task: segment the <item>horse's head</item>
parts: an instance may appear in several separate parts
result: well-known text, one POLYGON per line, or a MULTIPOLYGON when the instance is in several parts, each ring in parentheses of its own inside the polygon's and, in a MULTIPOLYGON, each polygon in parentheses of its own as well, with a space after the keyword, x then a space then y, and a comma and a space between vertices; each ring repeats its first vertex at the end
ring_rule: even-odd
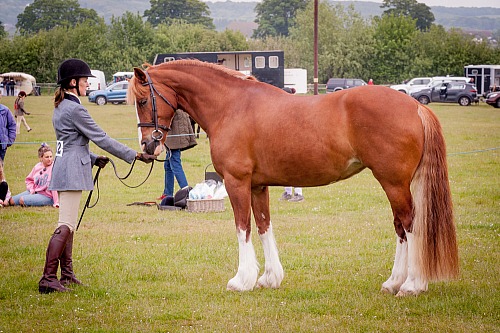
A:
POLYGON ((163 150, 167 134, 170 129, 170 126, 174 113, 178 106, 177 97, 175 91, 170 87, 157 82, 155 85, 147 71, 139 68, 134 68, 134 76, 130 81, 127 96, 127 100, 129 104, 135 104, 138 121, 139 140, 143 151, 149 154, 160 155, 163 150))

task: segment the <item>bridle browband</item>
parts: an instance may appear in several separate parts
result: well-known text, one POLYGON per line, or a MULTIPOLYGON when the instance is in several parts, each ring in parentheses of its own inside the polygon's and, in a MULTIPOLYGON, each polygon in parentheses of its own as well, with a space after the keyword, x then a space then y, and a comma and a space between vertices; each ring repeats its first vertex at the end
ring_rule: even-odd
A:
POLYGON ((143 122, 138 123, 137 127, 155 127, 151 135, 154 141, 160 141, 163 137, 163 132, 159 129, 162 129, 167 132, 170 131, 170 127, 165 126, 158 123, 158 115, 156 103, 156 98, 155 93, 163 99, 173 110, 175 113, 176 109, 172 103, 167 100, 154 86, 152 81, 147 71, 144 71, 147 79, 147 82, 141 84, 144 86, 148 85, 150 90, 150 95, 152 107, 152 121, 143 123, 143 122))

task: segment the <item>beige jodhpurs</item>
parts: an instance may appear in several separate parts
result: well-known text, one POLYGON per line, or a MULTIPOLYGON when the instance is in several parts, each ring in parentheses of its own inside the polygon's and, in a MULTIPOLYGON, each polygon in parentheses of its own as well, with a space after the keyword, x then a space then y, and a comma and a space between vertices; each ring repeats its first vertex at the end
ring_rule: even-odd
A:
POLYGON ((66 225, 70 228, 71 232, 75 231, 77 225, 78 215, 80 200, 82 196, 82 191, 58 191, 59 199, 59 218, 58 227, 62 225, 66 225))
POLYGON ((29 125, 27 123, 24 116, 17 116, 16 121, 16 134, 20 134, 20 129, 21 121, 29 132, 31 129, 29 125))

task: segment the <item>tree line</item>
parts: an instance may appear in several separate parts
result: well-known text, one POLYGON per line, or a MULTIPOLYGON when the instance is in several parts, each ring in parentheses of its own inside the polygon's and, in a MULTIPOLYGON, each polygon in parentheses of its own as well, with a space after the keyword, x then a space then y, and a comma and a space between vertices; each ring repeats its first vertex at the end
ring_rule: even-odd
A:
MULTIPOLYGON (((11 71, 25 72, 34 75, 38 82, 50 83, 56 81, 57 67, 62 60, 71 57, 83 58, 92 68, 104 71, 107 77, 118 71, 127 71, 146 62, 151 63, 157 53, 201 52, 206 51, 285 50, 285 68, 307 68, 309 82, 312 82, 313 64, 313 0, 289 1, 287 5, 296 4, 297 8, 277 6, 284 1, 264 0, 256 10, 259 26, 253 38, 248 40, 239 32, 228 30, 216 32, 206 5, 198 0, 151 0, 151 8, 142 14, 126 12, 121 17, 113 17, 108 25, 92 10, 79 11, 78 0, 34 0, 41 10, 33 10, 30 4, 18 18, 18 32, 12 38, 0 32, 0 73, 11 71), (78 19, 69 18, 50 20, 50 13, 56 12, 50 4, 58 6, 58 13, 70 4, 73 13, 78 14, 78 19), (45 14, 46 27, 34 27, 45 14), (170 6, 167 12, 176 14, 168 17, 162 9, 167 2, 170 6), (183 11, 175 11, 177 5, 182 7, 183 11), (286 33, 280 33, 281 29, 286 29, 286 33), (277 15, 284 15, 277 20, 277 15)), ((326 1, 319 1, 319 83, 325 83, 329 77, 353 77, 373 80, 380 84, 396 83, 416 76, 463 75, 463 66, 470 64, 500 64, 500 49, 483 42, 478 42, 459 30, 446 30, 441 26, 432 24, 432 18, 422 6, 417 7, 418 11, 404 13, 397 11, 390 0, 384 0, 390 11, 379 17, 364 19, 352 6, 334 5, 326 1), (414 12, 424 15, 425 20, 412 16, 414 12)), ((412 3, 416 0, 405 0, 412 3)))

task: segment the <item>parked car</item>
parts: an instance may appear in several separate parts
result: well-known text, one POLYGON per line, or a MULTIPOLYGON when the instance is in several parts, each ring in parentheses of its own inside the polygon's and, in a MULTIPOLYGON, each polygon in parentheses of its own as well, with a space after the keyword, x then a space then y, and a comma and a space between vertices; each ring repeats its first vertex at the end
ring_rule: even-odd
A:
POLYGON ((355 79, 335 78, 331 78, 327 81, 326 88, 326 92, 329 93, 358 86, 367 85, 367 83, 361 79, 355 79))
POLYGON ((500 91, 494 91, 496 92, 489 93, 485 101, 487 104, 492 106, 496 108, 500 108, 500 91))
POLYGON ((116 104, 122 103, 126 101, 126 95, 128 87, 128 81, 122 81, 112 84, 104 90, 100 90, 94 91, 89 94, 88 98, 90 102, 94 102, 98 105, 104 105, 109 102, 116 104))
POLYGON ((421 77, 419 78, 414 78, 410 80, 406 83, 397 85, 391 85, 390 88, 397 90, 406 94, 410 94, 409 93, 412 88, 423 87, 421 88, 425 87, 430 83, 432 78, 430 77, 421 77))
POLYGON ((457 103, 463 106, 468 106, 473 102, 477 102, 478 100, 476 87, 472 84, 463 82, 449 82, 439 83, 439 82, 430 88, 427 88, 417 92, 411 93, 411 96, 418 100, 421 104, 427 104, 431 102, 457 103))
POLYGON ((421 86, 411 87, 409 90, 409 94, 415 93, 424 89, 430 88, 438 84, 448 82, 455 82, 470 83, 471 78, 466 77, 444 76, 435 76, 437 77, 432 77, 429 83, 425 86, 421 86))

